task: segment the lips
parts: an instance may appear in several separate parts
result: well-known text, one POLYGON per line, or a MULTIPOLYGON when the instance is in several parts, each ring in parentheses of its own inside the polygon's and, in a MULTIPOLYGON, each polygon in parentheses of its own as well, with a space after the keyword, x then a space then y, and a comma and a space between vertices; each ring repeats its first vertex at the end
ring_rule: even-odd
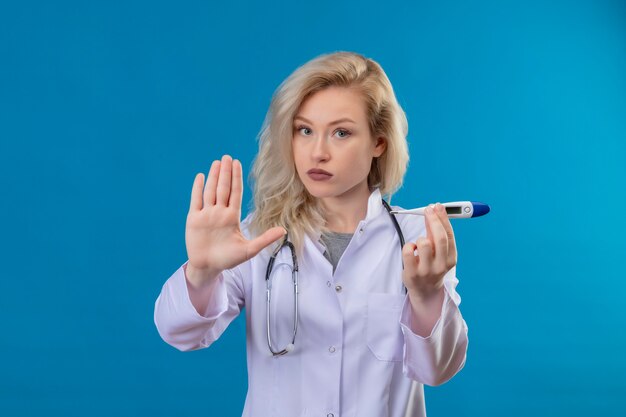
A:
POLYGON ((332 176, 332 174, 324 170, 320 169, 309 169, 311 170, 307 171, 307 174, 321 174, 325 175, 332 176))
POLYGON ((321 181, 330 179, 333 175, 330 173, 324 170, 320 169, 309 169, 311 170, 307 171, 307 175, 312 179, 316 181, 321 181))

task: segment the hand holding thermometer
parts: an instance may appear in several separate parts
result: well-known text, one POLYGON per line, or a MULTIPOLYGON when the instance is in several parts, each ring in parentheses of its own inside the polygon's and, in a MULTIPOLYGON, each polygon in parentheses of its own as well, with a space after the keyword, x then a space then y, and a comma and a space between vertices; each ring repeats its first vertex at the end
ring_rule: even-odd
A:
MULTIPOLYGON (((459 201, 455 202, 440 203, 445 207, 448 218, 469 218, 478 217, 486 214, 490 211, 490 207, 486 204, 478 202, 464 201, 459 201)), ((397 214, 402 214, 425 215, 424 211, 426 207, 421 207, 419 208, 404 210, 394 210, 390 213, 397 214)))

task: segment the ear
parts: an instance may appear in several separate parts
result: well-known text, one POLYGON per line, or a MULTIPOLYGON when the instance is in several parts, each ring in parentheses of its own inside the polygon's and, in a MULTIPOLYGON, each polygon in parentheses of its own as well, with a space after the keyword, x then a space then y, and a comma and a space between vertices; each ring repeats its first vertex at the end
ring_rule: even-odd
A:
POLYGON ((387 139, 383 137, 379 137, 376 139, 376 143, 373 152, 373 156, 375 157, 379 157, 385 152, 387 144, 387 139))

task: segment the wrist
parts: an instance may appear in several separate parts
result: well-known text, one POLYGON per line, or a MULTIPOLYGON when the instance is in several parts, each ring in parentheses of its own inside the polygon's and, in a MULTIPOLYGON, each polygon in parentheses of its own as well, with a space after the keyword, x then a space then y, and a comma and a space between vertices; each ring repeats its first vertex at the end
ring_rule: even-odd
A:
POLYGON ((422 302, 426 302, 438 299, 444 292, 444 288, 443 284, 435 286, 425 286, 408 289, 408 293, 411 298, 422 302))
POLYGON ((220 275, 221 271, 215 270, 211 268, 197 268, 189 263, 185 263, 184 268, 185 276, 188 282, 195 288, 201 288, 206 286, 210 284, 220 275))

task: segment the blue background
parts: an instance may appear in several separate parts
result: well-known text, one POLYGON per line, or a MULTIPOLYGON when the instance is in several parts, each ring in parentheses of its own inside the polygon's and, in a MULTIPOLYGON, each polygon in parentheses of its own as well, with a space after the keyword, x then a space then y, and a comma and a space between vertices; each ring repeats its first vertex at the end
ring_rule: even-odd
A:
POLYGON ((626 416, 626 314, 623 307, 626 275, 622 269, 626 170, 626 4, 622 1, 524 1, 314 2, 228 2, 98 1, 16 2, 0 5, 0 179, 2 186, 2 265, 0 287, 0 413, 4 416, 240 416, 246 392, 244 322, 239 318, 210 349, 183 353, 162 342, 153 323, 153 304, 167 278, 186 260, 184 229, 193 178, 226 152, 242 160, 247 175, 257 146, 255 140, 275 87, 298 66, 321 53, 350 49, 375 59, 385 68, 408 118, 411 160, 405 183, 392 202, 406 207, 463 199, 488 202, 493 212, 479 219, 453 221, 459 254, 457 270, 463 312, 470 338, 466 367, 445 385, 425 388, 428 416, 626 416))

